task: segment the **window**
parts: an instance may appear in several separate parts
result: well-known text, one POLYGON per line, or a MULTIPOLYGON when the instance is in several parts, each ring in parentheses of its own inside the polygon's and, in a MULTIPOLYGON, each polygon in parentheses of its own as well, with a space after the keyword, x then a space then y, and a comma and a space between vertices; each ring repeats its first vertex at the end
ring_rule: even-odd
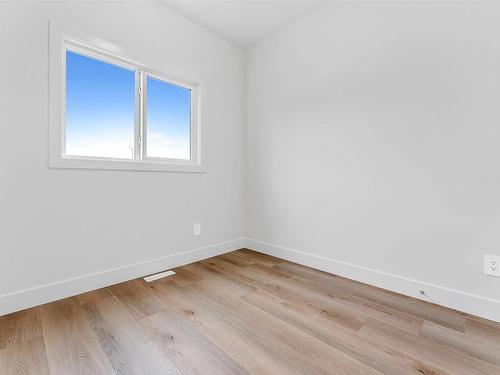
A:
POLYGON ((201 171, 199 111, 199 89, 198 84, 170 76, 98 49, 64 38, 63 43, 63 58, 61 64, 61 128, 51 132, 50 165, 54 167, 120 169, 136 169, 178 171, 201 171))
POLYGON ((67 50, 66 55, 66 108, 65 112, 66 126, 65 133, 66 137, 65 154, 72 156, 84 156, 127 159, 134 159, 135 99, 135 72, 131 70, 107 63, 67 50))
POLYGON ((146 141, 145 148, 147 157, 157 158, 190 159, 190 90, 186 88, 174 85, 156 78, 148 76, 146 81, 145 112, 146 141))

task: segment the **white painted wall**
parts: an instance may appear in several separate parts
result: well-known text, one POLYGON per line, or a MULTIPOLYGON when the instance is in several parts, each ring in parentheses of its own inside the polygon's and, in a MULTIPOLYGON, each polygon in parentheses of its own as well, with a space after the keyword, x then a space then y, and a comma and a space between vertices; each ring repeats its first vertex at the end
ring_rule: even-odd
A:
MULTIPOLYGON (((2 74, 0 98, 0 315, 14 308, 12 293, 30 288, 163 257, 213 245, 243 237, 243 82, 244 56, 241 50, 157 2, 131 3, 82 3, 70 2, 9 4, 2 2, 0 6, 0 65, 2 74), (206 174, 88 170, 48 169, 48 18, 66 23, 124 48, 141 57, 141 62, 154 62, 156 68, 203 82, 203 97, 202 118, 206 140, 206 174), (193 222, 202 222, 202 237, 192 237, 193 222)), ((29 299, 60 296, 68 291, 97 286, 83 278, 76 289, 62 286, 60 292, 32 291, 29 299)), ((227 250, 239 242, 213 247, 214 251, 227 250)), ((115 271, 114 282, 127 275, 115 271)), ((22 298, 15 306, 26 307, 27 300, 22 298)), ((106 275, 101 275, 101 283, 107 282, 106 275)), ((148 269, 160 266, 154 263, 148 269)))
MULTIPOLYGON (((332 4, 297 22, 249 50, 247 66, 247 111, 246 235, 255 248, 301 259, 313 259, 318 267, 333 259, 339 270, 349 267, 353 276, 363 280, 391 277, 383 286, 413 294, 398 285, 410 279, 433 284, 465 301, 471 294, 485 299, 472 299, 466 308, 474 311, 475 303, 500 301, 500 278, 483 276, 483 253, 500 254, 500 4, 468 2, 365 2, 332 4), (307 255, 291 252, 287 249, 311 253, 307 255)), ((463 307, 460 302, 434 296, 434 302, 463 307)), ((500 307, 493 313, 488 316, 500 320, 500 307)))

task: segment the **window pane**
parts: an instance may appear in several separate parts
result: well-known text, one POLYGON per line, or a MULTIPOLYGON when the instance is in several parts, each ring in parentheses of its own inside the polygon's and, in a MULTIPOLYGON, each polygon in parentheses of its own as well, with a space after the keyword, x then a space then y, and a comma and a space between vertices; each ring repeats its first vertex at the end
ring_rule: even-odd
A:
POLYGON ((186 88, 180 87, 151 77, 147 77, 147 148, 147 156, 152 157, 190 160, 190 90, 186 88))
POLYGON ((71 155, 133 159, 135 112, 135 72, 72 52, 67 50, 66 55, 66 155, 71 155))

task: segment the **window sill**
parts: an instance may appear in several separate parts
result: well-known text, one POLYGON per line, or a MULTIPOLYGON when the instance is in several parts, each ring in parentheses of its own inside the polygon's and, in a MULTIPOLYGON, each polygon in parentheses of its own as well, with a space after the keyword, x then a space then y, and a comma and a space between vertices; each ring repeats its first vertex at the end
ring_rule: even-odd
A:
POLYGON ((204 173, 205 171, 202 165, 179 161, 179 163, 171 162, 160 162, 156 160, 145 160, 141 161, 133 160, 115 160, 91 158, 87 159, 83 158, 57 158, 49 161, 49 168, 62 169, 91 169, 114 170, 145 171, 181 172, 190 173, 204 173))

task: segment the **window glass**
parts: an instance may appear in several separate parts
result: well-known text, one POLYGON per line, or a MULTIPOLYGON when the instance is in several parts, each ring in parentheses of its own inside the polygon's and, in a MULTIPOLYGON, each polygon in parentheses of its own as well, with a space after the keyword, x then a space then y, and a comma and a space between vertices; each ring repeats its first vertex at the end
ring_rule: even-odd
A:
POLYGON ((147 76, 147 107, 146 121, 147 157, 179 159, 190 160, 190 100, 191 90, 147 76))
POLYGON ((66 151, 66 155, 129 159, 133 159, 134 148, 135 106, 135 72, 112 64, 101 61, 67 50, 66 55, 66 151))

